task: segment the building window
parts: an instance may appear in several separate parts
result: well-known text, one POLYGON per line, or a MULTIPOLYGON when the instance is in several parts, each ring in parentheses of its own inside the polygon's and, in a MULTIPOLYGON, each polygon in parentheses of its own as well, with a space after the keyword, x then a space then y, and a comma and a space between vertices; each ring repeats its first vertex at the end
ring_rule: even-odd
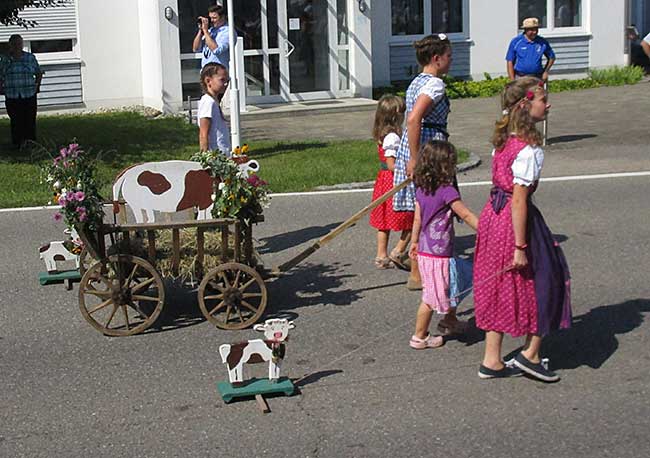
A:
POLYGON ((71 52, 73 49, 73 40, 69 39, 64 39, 62 40, 34 40, 30 41, 31 52, 35 54, 47 53, 64 52, 71 52))
POLYGON ((555 0, 555 27, 580 27, 582 24, 582 15, 581 0, 555 0))
POLYGON ((548 29, 558 29, 570 27, 582 27, 582 0, 518 0, 518 10, 519 24, 520 26, 524 18, 535 17, 539 19, 541 28, 548 29))
POLYGON ((548 0, 519 0, 518 5, 519 27, 525 18, 535 17, 539 19, 541 28, 547 28, 547 6, 548 0))
POLYGON ((391 0, 392 35, 420 35, 424 33, 423 0, 391 0))
POLYGON ((432 33, 458 33, 462 32, 463 21, 462 10, 462 0, 433 0, 431 3, 431 29, 432 33))

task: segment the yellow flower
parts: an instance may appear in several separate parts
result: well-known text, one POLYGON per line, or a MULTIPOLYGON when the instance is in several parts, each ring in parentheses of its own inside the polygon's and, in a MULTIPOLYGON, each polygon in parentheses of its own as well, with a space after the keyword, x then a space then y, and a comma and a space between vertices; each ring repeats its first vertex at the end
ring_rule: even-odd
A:
POLYGON ((242 203, 246 203, 247 201, 248 200, 244 197, 241 197, 240 200, 242 203))
POLYGON ((240 155, 241 153, 241 148, 238 146, 234 149, 233 154, 236 155, 240 155))
POLYGON ((249 151, 249 146, 246 144, 244 144, 241 149, 241 151, 243 154, 247 154, 249 151))
POLYGON ((234 200, 234 194, 230 194, 229 199, 230 200, 234 200))

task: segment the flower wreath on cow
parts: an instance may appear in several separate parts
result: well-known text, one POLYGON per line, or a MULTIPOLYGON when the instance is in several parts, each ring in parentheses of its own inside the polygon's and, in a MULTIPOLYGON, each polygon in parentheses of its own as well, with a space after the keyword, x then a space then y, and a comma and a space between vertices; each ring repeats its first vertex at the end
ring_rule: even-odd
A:
POLYGON ((218 151, 200 152, 192 156, 192 160, 199 162, 210 174, 213 179, 213 191, 211 198, 213 204, 211 212, 214 218, 239 218, 245 225, 250 226, 268 205, 270 199, 268 195, 268 184, 256 174, 258 167, 256 163, 254 168, 246 165, 255 161, 248 161, 247 153, 249 148, 245 144, 243 149, 237 148, 230 159, 218 151))

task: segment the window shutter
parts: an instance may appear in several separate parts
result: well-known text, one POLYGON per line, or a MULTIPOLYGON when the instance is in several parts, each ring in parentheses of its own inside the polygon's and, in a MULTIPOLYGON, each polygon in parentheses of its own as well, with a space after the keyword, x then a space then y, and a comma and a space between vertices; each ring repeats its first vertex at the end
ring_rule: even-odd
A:
POLYGON ((14 26, 0 26, 0 42, 7 42, 9 38, 12 34, 20 34, 25 41, 36 40, 77 39, 76 0, 68 0, 66 3, 60 6, 44 8, 38 8, 28 7, 20 13, 20 17, 27 20, 35 21, 38 23, 35 27, 26 29, 22 27, 14 26))

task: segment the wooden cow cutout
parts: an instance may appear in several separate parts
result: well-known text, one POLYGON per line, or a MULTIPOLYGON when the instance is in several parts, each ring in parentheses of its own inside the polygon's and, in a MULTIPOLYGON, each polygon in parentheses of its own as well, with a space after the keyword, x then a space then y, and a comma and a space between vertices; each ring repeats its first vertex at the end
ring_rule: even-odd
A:
POLYGON ((227 365, 230 384, 240 384, 244 382, 243 369, 244 363, 254 363, 269 362, 269 380, 276 383, 280 376, 281 363, 285 353, 285 347, 284 343, 288 338, 289 330, 295 327, 294 323, 285 319, 269 319, 263 324, 256 324, 253 328, 257 331, 263 331, 265 339, 256 339, 234 344, 224 344, 219 347, 222 362, 227 365))
MULTIPOLYGON (((173 160, 175 161, 150 162, 134 165, 122 171, 118 176, 113 186, 113 199, 115 208, 119 209, 118 201, 121 195, 132 210, 137 223, 145 222, 143 211, 146 215, 146 222, 155 222, 155 211, 169 213, 194 208, 198 209, 198 219, 210 219, 213 205, 212 196, 214 189, 213 180, 208 171, 204 169, 198 162, 173 160)), ((239 169, 248 174, 259 170, 259 164, 254 160, 239 164, 239 169)))
MULTIPOLYGON (((57 261, 75 261, 76 268, 79 269, 79 255, 72 252, 67 249, 64 241, 54 241, 44 245, 39 248, 39 258, 45 262, 47 272, 57 272, 57 261)), ((64 233, 68 234, 73 242, 78 245, 81 244, 79 237, 76 231, 73 229, 64 231, 64 233)))

